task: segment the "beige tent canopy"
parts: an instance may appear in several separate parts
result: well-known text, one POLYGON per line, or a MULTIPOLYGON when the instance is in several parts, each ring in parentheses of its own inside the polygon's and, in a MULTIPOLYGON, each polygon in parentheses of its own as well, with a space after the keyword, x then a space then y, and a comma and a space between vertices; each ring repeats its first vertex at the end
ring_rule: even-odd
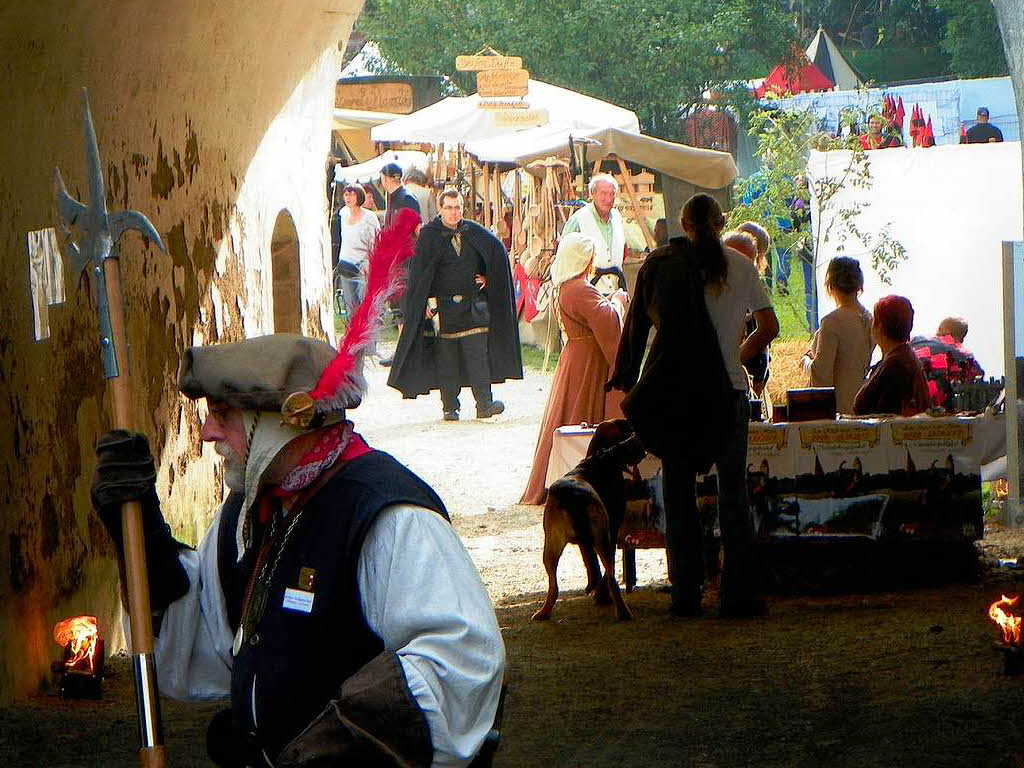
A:
POLYGON ((467 142, 464 149, 483 163, 510 164, 524 166, 531 161, 553 155, 567 155, 570 134, 574 140, 583 140, 588 144, 587 155, 595 160, 613 154, 627 161, 647 167, 696 187, 715 190, 729 186, 739 173, 730 153, 692 147, 625 131, 616 128, 568 130, 564 128, 543 127, 487 139, 467 142))

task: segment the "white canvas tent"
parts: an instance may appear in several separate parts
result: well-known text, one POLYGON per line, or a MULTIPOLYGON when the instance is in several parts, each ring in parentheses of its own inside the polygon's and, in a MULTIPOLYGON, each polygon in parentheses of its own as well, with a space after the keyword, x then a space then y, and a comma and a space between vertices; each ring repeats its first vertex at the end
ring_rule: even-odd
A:
MULTIPOLYGON (((493 111, 479 108, 480 97, 475 94, 467 97, 449 97, 418 111, 373 128, 370 136, 374 142, 441 143, 453 145, 510 133, 509 128, 496 125, 493 111)), ((567 89, 530 79, 528 93, 524 100, 531 109, 547 109, 549 116, 549 126, 576 129, 613 127, 631 133, 639 133, 639 122, 635 112, 567 89)))
POLYGON ((864 83, 823 27, 819 27, 814 37, 806 50, 806 56, 820 71, 834 83, 837 90, 849 90, 861 87, 864 83))
MULTIPOLYGON (((889 149, 870 153, 872 183, 868 189, 846 185, 823 213, 812 199, 812 220, 815 233, 824 232, 841 209, 860 205, 854 224, 861 230, 875 235, 889 225, 891 235, 906 248, 907 258, 891 274, 891 284, 884 285, 871 267, 870 255, 851 237, 841 252, 837 224, 829 243, 820 243, 816 264, 820 317, 833 309, 822 285, 829 259, 841 254, 859 259, 866 279, 862 301, 867 308, 884 295, 897 294, 909 298, 915 309, 913 334, 933 335, 941 318, 952 315, 965 317, 971 327, 965 345, 975 354, 988 376, 1004 375, 1001 241, 1020 240, 1024 234, 1020 142, 1006 142, 997 144, 938 146, 926 149, 889 149)), ((838 176, 850 163, 849 151, 811 153, 807 173, 810 180, 838 176)))
POLYGON ((341 108, 334 108, 333 113, 333 130, 339 131, 364 130, 394 120, 397 116, 393 113, 341 108))
POLYGON ((739 173, 730 153, 692 147, 611 127, 588 129, 572 129, 547 126, 508 135, 465 143, 465 150, 482 162, 522 165, 552 155, 567 155, 569 137, 587 142, 589 159, 597 159, 612 154, 701 188, 718 189, 728 186, 739 173))
POLYGON ((381 167, 389 163, 396 163, 405 171, 413 167, 426 171, 429 165, 429 158, 425 153, 416 151, 395 151, 391 150, 383 153, 372 159, 356 165, 345 166, 337 165, 334 172, 335 183, 368 183, 379 179, 381 167))

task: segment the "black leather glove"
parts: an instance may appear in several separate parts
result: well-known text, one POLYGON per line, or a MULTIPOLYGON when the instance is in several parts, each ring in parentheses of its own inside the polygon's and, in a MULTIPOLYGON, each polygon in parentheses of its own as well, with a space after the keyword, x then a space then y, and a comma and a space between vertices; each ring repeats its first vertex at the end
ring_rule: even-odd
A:
POLYGON ((338 698, 331 701, 319 716, 281 752, 276 763, 277 768, 326 768, 330 766, 349 765, 365 768, 389 768, 396 765, 429 768, 434 757, 429 728, 424 715, 413 698, 397 655, 385 650, 369 662, 342 684, 338 698))
POLYGON ((162 516, 155 488, 155 467, 146 436, 120 429, 104 433, 96 443, 97 464, 94 472, 91 490, 92 503, 123 559, 123 539, 121 517, 122 505, 128 501, 139 501, 142 509, 142 521, 150 586, 150 597, 153 611, 163 610, 167 605, 188 592, 189 581, 177 556, 179 550, 186 547, 175 540, 162 516))
POLYGON ((96 445, 97 462, 92 481, 91 496, 93 504, 112 539, 118 547, 122 547, 121 509, 124 502, 136 500, 142 504, 144 530, 148 532, 164 525, 155 491, 156 470, 147 439, 144 435, 119 429, 108 432, 100 437, 96 445))

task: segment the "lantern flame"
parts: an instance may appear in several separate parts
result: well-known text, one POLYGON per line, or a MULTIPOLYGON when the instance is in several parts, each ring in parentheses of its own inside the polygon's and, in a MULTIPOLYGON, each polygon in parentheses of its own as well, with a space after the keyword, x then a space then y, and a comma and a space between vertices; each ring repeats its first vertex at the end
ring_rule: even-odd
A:
POLYGON ((1000 600, 995 602, 989 607, 988 615, 1000 628, 1002 632, 1003 642, 1010 645, 1019 646, 1021 642, 1021 630, 1022 618, 1014 615, 1003 608, 1010 609, 1019 602, 1019 596, 1011 598, 1002 595, 1000 600))
POLYGON ((97 648, 98 630, 98 623, 96 618, 92 616, 79 616, 59 621, 54 628, 54 639, 61 647, 70 648, 71 657, 64 661, 66 668, 71 669, 85 660, 89 660, 87 666, 91 670, 96 668, 94 656, 97 648))

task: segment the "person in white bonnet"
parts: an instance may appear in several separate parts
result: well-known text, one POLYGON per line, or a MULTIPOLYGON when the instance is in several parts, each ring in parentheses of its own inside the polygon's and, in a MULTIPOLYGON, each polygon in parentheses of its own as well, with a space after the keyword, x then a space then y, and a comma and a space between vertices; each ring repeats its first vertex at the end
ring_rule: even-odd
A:
POLYGON ((546 496, 546 476, 554 432, 560 426, 584 423, 595 425, 606 419, 621 418, 622 392, 605 392, 605 385, 618 348, 628 296, 620 289, 607 299, 589 282, 599 243, 586 234, 572 233, 561 237, 551 269, 551 281, 556 286, 559 323, 567 340, 559 358, 542 418, 530 477, 520 503, 543 504, 546 496))

